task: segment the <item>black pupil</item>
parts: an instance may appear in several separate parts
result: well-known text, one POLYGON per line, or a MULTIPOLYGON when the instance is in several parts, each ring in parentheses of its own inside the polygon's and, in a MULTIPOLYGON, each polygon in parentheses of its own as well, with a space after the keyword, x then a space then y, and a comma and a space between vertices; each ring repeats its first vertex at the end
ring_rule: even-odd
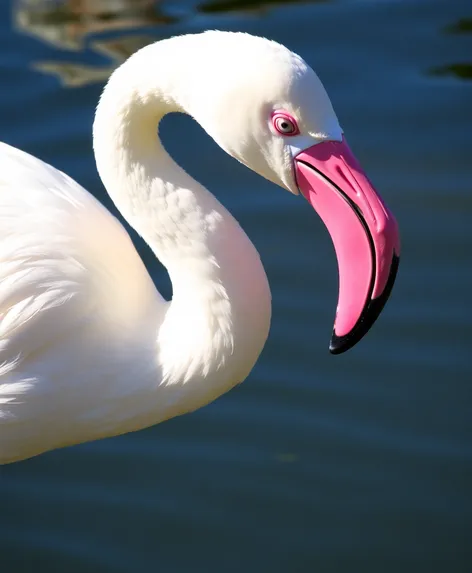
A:
POLYGON ((289 124, 287 123, 289 122, 283 121, 281 124, 281 128, 284 130, 286 130, 290 128, 289 124))

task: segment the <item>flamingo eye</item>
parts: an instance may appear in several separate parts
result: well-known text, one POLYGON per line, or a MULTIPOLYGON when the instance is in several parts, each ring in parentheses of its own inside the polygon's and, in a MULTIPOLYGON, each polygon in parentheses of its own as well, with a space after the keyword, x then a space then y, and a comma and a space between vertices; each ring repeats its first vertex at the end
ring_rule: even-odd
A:
POLYGON ((299 130, 296 121, 293 117, 288 114, 284 112, 277 111, 272 114, 272 123, 274 128, 280 135, 289 136, 299 135, 299 130))

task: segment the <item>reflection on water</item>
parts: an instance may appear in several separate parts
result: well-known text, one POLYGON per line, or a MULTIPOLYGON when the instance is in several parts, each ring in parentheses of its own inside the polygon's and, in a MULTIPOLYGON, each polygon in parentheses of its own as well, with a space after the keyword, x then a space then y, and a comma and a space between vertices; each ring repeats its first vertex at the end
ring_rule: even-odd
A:
POLYGON ((472 18, 461 18, 456 22, 452 25, 447 27, 445 30, 447 33, 456 34, 472 34, 472 18))
POLYGON ((110 59, 112 63, 106 66, 94 66, 89 64, 64 61, 34 61, 31 65, 35 70, 56 75, 64 86, 76 87, 95 82, 103 82, 117 66, 138 49, 157 39, 149 34, 119 36, 110 40, 96 40, 87 45, 89 35, 107 32, 120 32, 150 26, 173 23, 174 18, 158 9, 157 3, 153 0, 63 0, 59 1, 41 0, 17 0, 14 5, 13 16, 14 24, 18 30, 36 37, 61 49, 80 51, 86 47, 97 55, 103 55, 110 59))
POLYGON ((198 10, 202 12, 211 13, 243 11, 263 11, 268 8, 281 5, 307 3, 317 3, 326 2, 330 0, 210 0, 199 5, 198 10))
MULTIPOLYGON (((18 31, 29 34, 62 50, 79 51, 87 49, 98 55, 104 55, 112 61, 109 65, 100 66, 64 60, 33 61, 30 66, 37 71, 56 76, 65 87, 76 87, 105 81, 114 69, 136 50, 158 39, 156 35, 134 35, 132 30, 151 26, 171 24, 179 19, 175 16, 169 14, 153 0, 15 0, 13 7, 13 22, 18 31), (132 31, 125 36, 118 36, 113 39, 87 42, 89 36, 101 33, 125 32, 132 31)), ((195 11, 209 14, 240 11, 263 12, 270 8, 287 4, 320 3, 329 0, 215 0, 201 3, 195 7, 195 11)))
POLYGON ((433 75, 444 76, 449 76, 451 75, 461 79, 462 80, 472 80, 472 64, 464 63, 458 63, 434 68, 429 72, 433 75))
MULTIPOLYGON (((134 34, 133 30, 153 26, 170 24, 177 21, 177 17, 169 14, 153 0, 15 0, 13 11, 13 23, 20 32, 27 33, 62 50, 82 51, 86 48, 93 54, 106 57, 112 62, 103 66, 64 60, 33 61, 30 65, 34 69, 43 73, 55 75, 64 86, 75 87, 105 81, 113 70, 137 50, 158 39, 156 34, 134 34), (111 39, 96 40, 87 42, 89 36, 105 32, 110 33, 127 31, 126 35, 120 35, 111 39)), ((290 4, 324 3, 330 0, 209 0, 194 7, 199 12, 215 15, 224 12, 264 12, 273 7, 290 4)), ((437 76, 454 76, 462 80, 472 80, 472 63, 459 62, 430 68, 429 74, 437 76)), ((443 30, 448 34, 470 34, 472 30, 472 19, 462 18, 443 30)))
POLYGON ((96 82, 103 82, 108 78, 112 71, 128 58, 132 53, 156 40, 156 38, 149 36, 134 35, 115 38, 108 40, 98 40, 91 42, 89 48, 98 54, 103 54, 112 60, 112 64, 105 66, 93 66, 85 64, 77 64, 70 62, 44 61, 32 63, 32 67, 39 71, 56 75, 65 86, 72 87, 77 87, 96 82))
POLYGON ((155 0, 36 0, 16 0, 14 7, 14 23, 19 31, 26 32, 59 48, 73 50, 83 50, 86 37, 93 34, 118 30, 129 29, 150 25, 169 23, 174 19, 158 10, 155 0))
MULTIPOLYGON (((472 63, 466 62, 459 62, 436 67, 430 69, 430 74, 438 76, 453 76, 462 80, 472 80, 472 63)), ((468 18, 460 18, 451 25, 444 28, 444 33, 452 35, 459 35, 472 34, 472 19, 468 18)), ((470 57, 470 53, 466 55, 470 57)))

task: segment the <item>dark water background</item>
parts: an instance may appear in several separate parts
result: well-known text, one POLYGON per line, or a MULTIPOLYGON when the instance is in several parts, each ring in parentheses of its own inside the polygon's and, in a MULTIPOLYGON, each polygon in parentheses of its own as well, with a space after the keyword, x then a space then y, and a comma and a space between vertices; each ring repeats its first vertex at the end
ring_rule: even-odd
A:
MULTIPOLYGON (((327 87, 350 143, 398 218, 402 230, 403 256, 396 287, 381 319, 365 340, 345 356, 331 357, 327 350, 337 293, 337 268, 328 233, 304 202, 258 178, 221 152, 195 124, 181 116, 166 120, 165 140, 172 153, 235 213, 259 249, 272 286, 274 313, 271 336, 259 363, 245 384, 202 410, 139 433, 59 451, 0 469, 0 572, 5 573, 206 572, 211 573, 472 572, 471 491, 472 194, 472 4, 455 0, 344 0, 319 2, 179 1, 156 4, 148 0, 46 2, 22 1, 0 3, 0 138, 63 169, 109 205, 93 165, 91 127, 94 108, 105 78, 130 52, 155 39, 212 28, 242 30, 276 39, 301 54, 317 71, 327 87)), ((162 292, 170 293, 164 271, 147 256, 146 262, 162 292)))

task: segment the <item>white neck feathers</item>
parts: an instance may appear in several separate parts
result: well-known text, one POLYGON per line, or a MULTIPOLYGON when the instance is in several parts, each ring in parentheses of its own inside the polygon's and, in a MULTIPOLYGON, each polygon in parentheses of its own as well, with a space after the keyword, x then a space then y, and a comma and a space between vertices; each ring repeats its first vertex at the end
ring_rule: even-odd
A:
POLYGON ((98 106, 94 128, 94 149, 99 173, 113 201, 126 219, 144 239, 168 270, 173 288, 173 301, 167 304, 156 327, 158 379, 151 382, 155 385, 187 386, 184 393, 180 392, 171 415, 193 409, 211 400, 245 378, 259 356, 267 336, 270 322, 270 294, 265 273, 256 250, 236 221, 211 193, 192 178, 169 157, 157 135, 158 124, 165 114, 174 111, 191 112, 191 98, 186 71, 188 64, 180 51, 166 42, 161 42, 145 48, 134 55, 112 75, 98 106))

